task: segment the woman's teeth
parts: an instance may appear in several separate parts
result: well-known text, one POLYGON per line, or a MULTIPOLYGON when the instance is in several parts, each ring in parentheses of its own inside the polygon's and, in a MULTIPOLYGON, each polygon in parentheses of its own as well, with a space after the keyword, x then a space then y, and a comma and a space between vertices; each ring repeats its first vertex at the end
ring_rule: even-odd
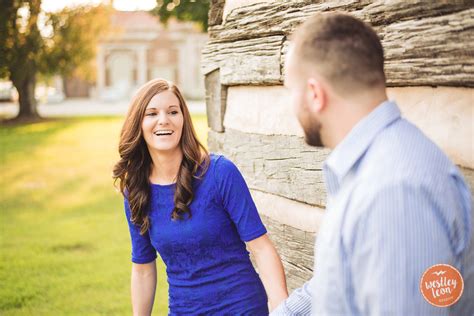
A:
POLYGON ((164 136, 173 134, 173 131, 169 130, 164 130, 162 131, 157 131, 153 133, 157 136, 164 136))

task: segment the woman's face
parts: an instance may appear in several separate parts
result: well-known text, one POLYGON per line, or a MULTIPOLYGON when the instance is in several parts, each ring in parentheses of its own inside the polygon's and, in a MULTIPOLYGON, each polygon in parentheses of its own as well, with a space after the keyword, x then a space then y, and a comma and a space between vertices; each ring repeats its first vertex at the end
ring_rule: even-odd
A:
POLYGON ((179 149, 179 144, 182 134, 184 118, 180 106, 179 100, 173 92, 169 91, 164 91, 152 97, 146 109, 142 124, 142 130, 145 141, 148 147, 149 151, 167 152, 179 149))

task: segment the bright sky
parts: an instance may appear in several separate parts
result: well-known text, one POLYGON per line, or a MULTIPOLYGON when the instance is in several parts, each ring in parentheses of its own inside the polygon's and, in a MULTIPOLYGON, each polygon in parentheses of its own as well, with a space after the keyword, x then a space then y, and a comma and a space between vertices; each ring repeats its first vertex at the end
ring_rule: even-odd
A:
MULTIPOLYGON (((124 11, 145 10, 150 10, 156 6, 156 0, 114 0, 113 3, 115 9, 124 11)), ((66 6, 72 6, 82 4, 97 4, 103 2, 108 2, 110 1, 98 0, 43 0, 41 5, 43 10, 49 12, 53 11, 57 11, 61 9, 66 6)))

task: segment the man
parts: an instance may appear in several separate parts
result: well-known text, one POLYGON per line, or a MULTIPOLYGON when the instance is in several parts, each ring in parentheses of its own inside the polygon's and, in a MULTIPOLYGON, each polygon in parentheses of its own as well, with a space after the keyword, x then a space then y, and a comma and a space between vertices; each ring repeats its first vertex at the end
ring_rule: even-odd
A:
POLYGON ((327 187, 328 199, 325 221, 317 235, 314 277, 289 296, 271 315, 474 315, 474 264, 471 215, 471 194, 459 171, 435 144, 413 125, 401 117, 396 103, 387 100, 385 82, 383 48, 375 32, 362 21, 342 13, 321 13, 309 19, 294 34, 285 67, 285 85, 288 89, 299 121, 303 127, 308 145, 327 147, 333 149, 323 168, 327 187), (425 270, 436 264, 448 264, 460 271, 464 279, 464 292, 458 302, 448 308, 436 307, 426 301, 420 291, 420 281, 425 270))

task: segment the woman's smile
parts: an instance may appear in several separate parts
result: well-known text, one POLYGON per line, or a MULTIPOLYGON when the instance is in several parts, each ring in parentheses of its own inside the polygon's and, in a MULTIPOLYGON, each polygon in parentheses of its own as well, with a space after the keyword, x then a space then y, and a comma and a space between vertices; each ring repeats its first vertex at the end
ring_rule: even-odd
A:
POLYGON ((159 130, 152 133, 156 134, 154 135, 157 136, 161 137, 164 136, 170 136, 175 132, 172 130, 159 130))
POLYGON ((157 94, 152 98, 147 106, 143 120, 142 125, 143 136, 150 151, 166 151, 178 149, 180 142, 184 123, 184 119, 179 100, 173 92, 169 91, 164 91, 157 94))

